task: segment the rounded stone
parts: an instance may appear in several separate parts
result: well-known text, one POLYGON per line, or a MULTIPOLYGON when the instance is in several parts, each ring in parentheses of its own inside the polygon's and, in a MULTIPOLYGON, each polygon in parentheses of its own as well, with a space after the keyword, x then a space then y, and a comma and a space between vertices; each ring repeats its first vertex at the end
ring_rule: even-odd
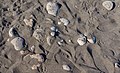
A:
POLYGON ((13 45, 16 51, 17 50, 22 50, 24 47, 25 43, 24 39, 20 37, 15 37, 17 38, 14 38, 11 42, 13 45))
POLYGON ((103 7, 104 7, 108 10, 112 10, 113 6, 114 6, 112 1, 105 1, 102 3, 103 7))
POLYGON ((67 71, 70 71, 71 70, 70 66, 66 65, 62 65, 63 69, 67 71))
POLYGON ((52 30, 50 31, 56 31, 56 27, 54 26, 53 25, 50 29, 52 30))
POLYGON ((66 27, 69 23, 69 20, 68 20, 65 18, 60 18, 60 20, 66 27))
POLYGON ((48 2, 46 6, 46 11, 47 9, 48 14, 55 16, 57 15, 57 12, 59 8, 58 4, 54 2, 48 2))
POLYGON ((85 36, 84 35, 80 35, 80 36, 77 40, 78 44, 81 45, 81 46, 86 44, 87 42, 87 40, 85 36))
POLYGON ((51 36, 55 36, 55 32, 52 31, 50 34, 51 36))

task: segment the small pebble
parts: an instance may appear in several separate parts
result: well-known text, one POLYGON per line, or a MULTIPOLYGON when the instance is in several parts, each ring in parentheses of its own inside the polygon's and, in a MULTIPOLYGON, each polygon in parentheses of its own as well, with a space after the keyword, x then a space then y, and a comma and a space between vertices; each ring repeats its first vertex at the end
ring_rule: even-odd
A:
POLYGON ((37 65, 33 65, 31 68, 32 70, 36 70, 37 69, 37 65))
POLYGON ((27 26, 33 27, 33 22, 34 22, 32 18, 30 19, 25 19, 23 20, 27 26))
POLYGON ((11 29, 10 27, 9 33, 9 37, 13 37, 16 36, 17 32, 13 26, 11 29))
POLYGON ((35 50, 35 46, 33 46, 35 45, 31 46, 30 51, 34 52, 35 50))
POLYGON ((59 20, 58 25, 59 25, 63 22, 61 22, 59 20))
POLYGON ((41 61, 41 63, 45 61, 45 59, 43 55, 39 54, 34 54, 29 56, 32 58, 33 58, 37 59, 40 63, 41 61))
POLYGON ((26 51, 22 50, 20 52, 21 55, 25 54, 25 52, 26 51))
POLYGON ((48 2, 46 6, 46 11, 47 9, 48 14, 55 16, 56 16, 59 9, 59 5, 57 3, 53 2, 48 2))
POLYGON ((54 26, 53 25, 50 29, 52 30, 50 31, 56 31, 56 27, 54 26))
POLYGON ((35 39, 40 41, 44 36, 44 30, 42 29, 36 29, 33 34, 33 36, 35 39))
POLYGON ((60 18, 60 20, 66 27, 69 23, 69 20, 68 20, 65 18, 60 18))
POLYGON ((87 40, 85 36, 81 34, 79 38, 77 40, 78 44, 81 45, 81 46, 86 44, 87 42, 87 40))
POLYGON ((51 32, 50 35, 54 37, 55 36, 55 32, 51 32))
POLYGON ((59 42, 58 40, 58 45, 61 45, 59 46, 63 45, 64 41, 65 40, 60 40, 59 42))
POLYGON ((116 63, 115 64, 115 68, 120 68, 120 64, 116 63))
POLYGON ((67 65, 62 65, 63 69, 67 71, 70 71, 72 69, 67 65))
POLYGON ((88 42, 93 44, 96 43, 96 37, 94 36, 90 38, 87 38, 87 40, 88 42))
POLYGON ((108 10, 112 10, 113 6, 113 2, 111 1, 105 1, 102 3, 103 7, 104 7, 108 10))
POLYGON ((15 37, 17 38, 14 38, 11 42, 13 45, 16 51, 17 50, 22 50, 24 47, 25 43, 24 39, 20 37, 15 37))

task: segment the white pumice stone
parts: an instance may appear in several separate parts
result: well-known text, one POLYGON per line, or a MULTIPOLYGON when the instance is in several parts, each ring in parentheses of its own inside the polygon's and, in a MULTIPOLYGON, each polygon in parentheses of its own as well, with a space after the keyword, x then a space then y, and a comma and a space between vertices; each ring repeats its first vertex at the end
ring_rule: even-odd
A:
POLYGON ((116 63, 115 64, 115 68, 120 68, 120 64, 116 63))
POLYGON ((103 7, 104 7, 108 10, 112 10, 113 6, 113 2, 111 1, 105 1, 102 3, 103 7))
POLYGON ((96 43, 96 37, 94 36, 90 38, 87 38, 87 40, 88 42, 93 44, 96 43))
POLYGON ((66 27, 69 23, 69 20, 68 20, 65 18, 60 18, 60 20, 66 27))
POLYGON ((67 71, 70 71, 71 70, 70 66, 66 65, 62 65, 62 68, 67 71))
POLYGON ((51 36, 55 36, 55 32, 52 31, 50 34, 51 36))
POLYGON ((59 8, 59 5, 57 3, 53 2, 48 2, 46 6, 46 11, 47 9, 48 14, 55 16, 56 16, 59 8))
POLYGON ((87 40, 85 36, 81 34, 77 40, 78 44, 81 46, 86 44, 87 42, 87 40))
POLYGON ((54 26, 53 25, 50 29, 52 30, 50 31, 56 31, 56 27, 54 26))

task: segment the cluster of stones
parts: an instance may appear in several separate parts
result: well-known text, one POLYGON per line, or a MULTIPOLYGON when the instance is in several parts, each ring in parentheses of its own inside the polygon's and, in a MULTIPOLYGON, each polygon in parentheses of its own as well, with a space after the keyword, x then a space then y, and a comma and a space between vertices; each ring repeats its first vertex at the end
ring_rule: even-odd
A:
MULTIPOLYGON (((20 51, 20 50, 24 50, 25 44, 26 46, 24 38, 20 37, 18 33, 15 28, 16 27, 11 27, 13 28, 10 28, 9 32, 9 36, 13 38, 11 41, 11 42, 13 45, 15 49, 15 50, 20 51)), ((57 16, 58 11, 60 8, 58 4, 59 3, 53 2, 48 2, 46 6, 46 11, 47 9, 48 14, 55 16, 57 16)), ((94 36, 89 37, 89 38, 86 36, 82 34, 80 34, 77 40, 77 43, 81 46, 86 44, 88 40, 88 42, 94 44, 96 41, 96 37, 94 36)), ((56 35, 59 31, 55 26, 51 26, 50 28, 51 32, 50 31, 50 36, 47 37, 47 41, 48 45, 51 45, 51 37, 55 37, 56 35)), ((33 36, 36 40, 40 41, 41 40, 40 38, 45 36, 41 35, 45 33, 44 32, 42 29, 38 28, 36 29, 35 30, 33 34, 33 36)), ((34 23, 35 20, 33 16, 31 15, 29 19, 26 18, 23 20, 26 25, 30 27, 33 27, 34 23)), ((36 59, 41 63, 43 63, 45 61, 45 57, 41 54, 33 54, 31 55, 30 56, 30 57, 36 59)), ((114 5, 112 1, 105 1, 102 3, 103 7, 104 7, 108 10, 112 10, 114 5)), ((58 19, 60 20, 58 23, 59 25, 62 24, 65 26, 69 26, 67 25, 71 22, 66 18, 62 18, 58 19)), ((69 65, 62 65, 62 68, 67 71, 70 71, 71 69, 69 65)), ((40 66, 39 64, 37 65, 32 66, 32 69, 38 69, 36 68, 40 66)), ((62 45, 62 44, 64 41, 65 40, 60 40, 58 43, 58 45, 62 45)), ((32 46, 31 49, 33 52, 35 47, 33 46, 32 46)), ((118 65, 116 62, 115 66, 118 67, 118 65)), ((25 53, 23 52, 25 51, 21 51, 21 54, 25 53)))

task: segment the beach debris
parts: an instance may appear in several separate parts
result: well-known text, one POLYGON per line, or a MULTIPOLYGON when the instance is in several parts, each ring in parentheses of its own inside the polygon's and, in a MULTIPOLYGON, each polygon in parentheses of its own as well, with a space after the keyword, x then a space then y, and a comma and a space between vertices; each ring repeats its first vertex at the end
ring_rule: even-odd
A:
POLYGON ((46 11, 47 9, 48 14, 55 16, 56 16, 59 9, 59 7, 58 3, 54 2, 48 2, 46 6, 46 11))
POLYGON ((9 37, 13 37, 17 35, 17 32, 13 26, 11 29, 10 27, 9 33, 9 37))
POLYGON ((63 24, 65 25, 63 26, 66 26, 70 23, 68 19, 64 18, 60 18, 60 20, 59 24, 64 23, 63 24), (60 23, 60 22, 61 22, 62 23, 60 23))
POLYGON ((33 58, 37 59, 40 63, 41 61, 41 63, 45 61, 45 59, 43 55, 41 54, 34 54, 29 56, 32 58, 33 58))
POLYGON ((87 38, 87 40, 88 42, 93 44, 96 43, 96 37, 94 36, 90 38, 87 38))
POLYGON ((78 44, 81 46, 87 43, 87 41, 86 36, 85 36, 82 34, 80 34, 79 38, 77 40, 78 44))
POLYGON ((13 45, 16 51, 17 50, 22 50, 24 48, 25 44, 25 40, 24 39, 20 37, 17 37, 12 40, 11 41, 11 42, 13 45))
POLYGON ((119 63, 115 63, 115 68, 120 68, 120 64, 119 63))
POLYGON ((62 65, 62 68, 67 71, 70 71, 71 69, 69 65, 62 65))
POLYGON ((102 3, 103 7, 104 7, 108 10, 112 10, 112 9, 114 5, 112 1, 105 1, 102 3))
POLYGON ((46 40, 47 38, 47 43, 50 47, 51 46, 54 40, 54 37, 50 36, 47 36, 46 40))
POLYGON ((44 30, 42 29, 36 29, 33 34, 33 36, 36 40, 40 41, 42 38, 43 36, 44 38, 44 30))

